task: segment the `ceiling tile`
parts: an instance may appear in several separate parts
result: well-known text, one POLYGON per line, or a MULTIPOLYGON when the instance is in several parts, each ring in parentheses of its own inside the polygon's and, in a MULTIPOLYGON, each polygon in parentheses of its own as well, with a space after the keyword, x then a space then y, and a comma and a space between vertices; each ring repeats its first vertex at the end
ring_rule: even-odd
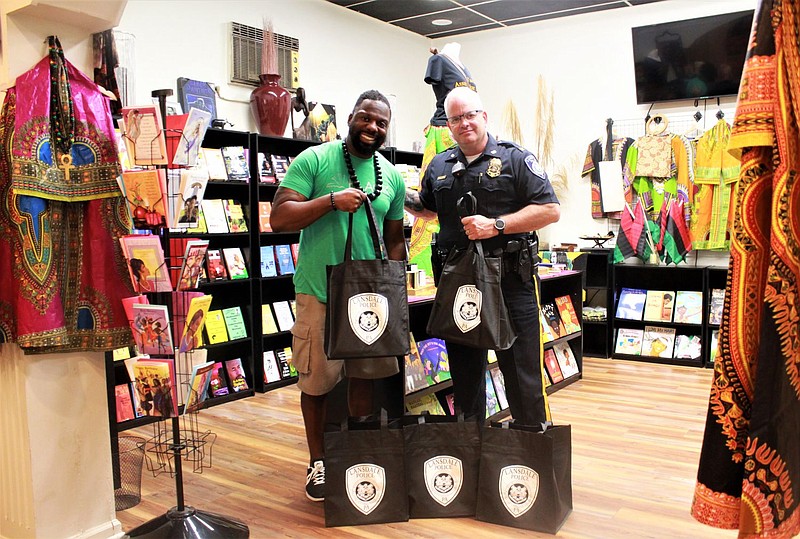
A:
POLYGON ((372 17, 385 21, 392 21, 453 9, 461 7, 450 0, 405 0, 401 1, 391 0, 373 0, 364 2, 349 8, 372 17))
MULTIPOLYGON (((564 13, 557 13, 549 12, 541 15, 513 20, 504 20, 503 24, 510 26, 529 23, 543 20, 559 18, 566 16, 564 13)), ((570 16, 613 9, 619 6, 607 5, 598 5, 575 9, 568 12, 570 16)))
POLYGON ((448 33, 456 29, 461 29, 481 25, 490 24, 494 21, 463 8, 443 12, 399 21, 395 23, 398 26, 426 36, 435 33, 448 33), (452 21, 452 25, 446 26, 436 26, 431 23, 436 19, 448 19, 452 21))
POLYGON ((583 8, 598 3, 592 0, 539 0, 535 1, 521 0, 507 0, 503 2, 495 2, 475 5, 470 8, 487 16, 499 21, 546 14, 556 12, 556 13, 577 8, 583 8))

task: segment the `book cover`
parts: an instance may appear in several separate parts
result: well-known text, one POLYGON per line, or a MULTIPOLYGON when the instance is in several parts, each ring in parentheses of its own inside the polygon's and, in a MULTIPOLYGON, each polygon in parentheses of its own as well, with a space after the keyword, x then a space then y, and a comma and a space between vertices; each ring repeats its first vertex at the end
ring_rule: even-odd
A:
POLYGON ((135 382, 131 382, 126 385, 128 385, 129 391, 131 398, 134 411, 134 414, 136 418, 142 417, 146 415, 141 403, 139 394, 136 389, 136 385, 135 382))
POLYGON ((497 398, 498 405, 501 411, 507 409, 509 406, 506 393, 504 378, 502 372, 499 368, 489 369, 497 398))
POLYGON ((163 305, 143 304, 133 304, 132 307, 134 314, 134 322, 136 330, 141 332, 142 346, 141 352, 146 354, 157 355, 173 355, 173 345, 169 321, 169 316, 167 307, 163 305))
POLYGON ((261 277, 264 278, 277 276, 277 269, 274 250, 274 245, 260 245, 261 267, 261 277))
POLYGON ((581 331, 581 324, 573 305, 569 295, 566 295, 555 298, 555 304, 566 332, 568 334, 576 333, 581 331))
POLYGON ((643 321, 666 322, 671 322, 672 318, 675 296, 675 292, 670 291, 652 290, 648 290, 646 294, 645 304, 643 314, 643 321))
POLYGON ((173 213, 174 217, 173 228, 180 229, 188 229, 199 226, 199 211, 204 195, 208 180, 207 171, 195 168, 193 169, 184 169, 180 170, 180 184, 178 192, 174 202, 175 205, 173 213))
POLYGON ((127 149, 127 155, 135 166, 168 165, 166 142, 161 115, 159 107, 152 105, 144 105, 132 107, 124 107, 120 109, 121 116, 118 123, 122 137, 127 149))
POLYGON ((191 298, 187 312, 185 325, 178 348, 179 352, 188 352, 203 345, 202 336, 202 330, 205 324, 212 299, 212 295, 204 295, 191 298))
POLYGON ((192 226, 187 229, 187 233, 192 234, 204 234, 208 232, 208 230, 205 218, 202 207, 202 201, 197 210, 198 216, 197 226, 192 226))
POLYGON ((246 378, 241 358, 236 358, 225 361, 226 371, 232 388, 234 392, 241 392, 249 389, 246 378))
POLYGON ((552 348, 544 351, 543 361, 548 374, 553 383, 558 383, 564 379, 563 373, 562 373, 554 351, 552 348))
POLYGON ((225 199, 223 203, 229 230, 232 233, 240 233, 248 231, 246 220, 241 204, 238 201, 230 199, 225 199))
POLYGON ((220 309, 207 311, 205 325, 205 330, 210 344, 216 344, 228 341, 228 337, 224 317, 220 309))
POLYGON ((554 345, 553 349, 558 363, 563 376, 567 379, 580 373, 579 368, 575 357, 569 344, 563 342, 554 345))
POLYGON ((279 332, 275 318, 270 304, 262 304, 262 335, 274 334, 279 332))
POLYGON ((676 295, 675 305, 674 322, 679 323, 702 325, 703 315, 703 293, 700 291, 678 291, 676 295))
POLYGON ((276 357, 273 350, 263 352, 264 374, 264 383, 270 383, 280 381, 281 377, 276 357))
POLYGON ((273 170, 276 180, 279 184, 284 178, 289 166, 289 160, 287 156, 273 154, 270 156, 273 170))
POLYGON ((712 289, 710 295, 709 318, 709 324, 714 325, 721 325, 725 293, 725 289, 712 289))
POLYGON ((222 248, 223 257, 230 279, 245 279, 249 277, 245 260, 243 253, 239 247, 222 248))
POLYGON ((484 374, 485 378, 486 411, 486 416, 487 418, 495 414, 500 412, 500 409, 496 392, 491 375, 487 370, 484 374))
MULTIPOLYGON (((206 295, 202 292, 198 291, 182 291, 171 293, 171 322, 173 342, 180 343, 186 325, 188 313, 192 299, 196 297, 200 297, 206 295)), ((189 374, 188 370, 182 372, 189 374)))
POLYGON ((617 337, 615 349, 615 353, 634 355, 641 355, 643 338, 643 329, 623 328, 619 328, 617 332, 617 337))
POLYGON ((218 181, 226 181, 228 177, 221 149, 217 148, 203 148, 203 154, 208 172, 209 180, 218 181))
POLYGON ((190 379, 188 394, 184 408, 184 413, 191 413, 200 409, 203 403, 207 398, 210 383, 214 366, 214 362, 204 362, 193 367, 190 379))
POLYGON ((149 301, 146 295, 140 295, 122 299, 123 308, 132 331, 135 346, 137 351, 141 354, 143 342, 143 324, 136 322, 136 313, 134 313, 132 305, 136 303, 143 304, 148 304, 149 301))
POLYGON ((191 385, 191 377, 193 372, 197 366, 208 362, 208 357, 207 350, 203 348, 196 348, 188 352, 177 352, 175 365, 178 382, 177 386, 178 394, 178 405, 185 405, 189 396, 191 385))
POLYGON ((289 367, 291 377, 298 377, 298 372, 294 365, 293 360, 293 352, 291 347, 285 347, 282 351, 287 363, 289 367))
POLYGON ((549 325, 547 318, 546 318, 544 313, 540 308, 539 316, 542 342, 545 343, 553 341, 554 337, 549 325))
POLYGON ((647 294, 647 290, 640 289, 622 288, 620 292, 616 313, 616 318, 635 320, 642 320, 643 312, 647 294))
POLYGON ((418 348, 427 381, 427 385, 431 386, 451 379, 448 356, 445 344, 443 340, 436 338, 431 338, 417 342, 418 348))
POLYGON ((227 175, 228 181, 249 181, 250 178, 247 158, 244 147, 240 146, 228 146, 221 149, 227 175))
POLYGON ((224 372, 226 370, 221 362, 216 362, 213 366, 210 377, 208 390, 210 393, 211 397, 218 397, 228 395, 230 391, 228 387, 224 372))
POLYGON ((291 331, 295 321, 291 308, 288 301, 279 301, 272 304, 278 327, 280 331, 291 331))
POLYGON ((193 166, 197 163, 199 151, 201 144, 211 120, 211 113, 194 107, 189 109, 185 124, 180 132, 180 137, 175 152, 172 163, 176 165, 182 165, 193 166))
POLYGON ((641 355, 646 356, 654 357, 671 358, 673 351, 676 332, 674 328, 667 328, 655 326, 645 326, 644 331, 641 355))
POLYGON ((167 226, 166 195, 166 175, 163 169, 152 169, 123 172, 122 175, 126 198, 135 228, 144 230, 149 229, 156 229, 167 226))
POLYGON ((186 245, 177 286, 177 291, 183 291, 198 288, 203 272, 203 265, 209 242, 208 240, 189 240, 186 245))
POLYGON ((227 332, 230 340, 242 339, 247 338, 247 332, 240 305, 228 308, 222 310, 224 319, 226 324, 227 332))
POLYGON ((228 223, 222 199, 204 199, 201 204, 206 226, 209 233, 229 233, 228 223))
POLYGON ((299 254, 299 243, 294 243, 290 245, 293 261, 295 268, 297 267, 299 254))
POLYGON ((701 339, 699 335, 682 335, 676 335, 674 347, 673 357, 679 359, 690 359, 695 360, 701 358, 702 352, 701 339))
POLYGON ((159 237, 154 235, 128 235, 119 237, 123 253, 128 263, 129 274, 135 291, 139 293, 148 292, 163 292, 173 290, 172 286, 167 265, 166 266, 162 245, 159 237))
POLYGON ((207 273, 210 280, 226 280, 228 277, 227 270, 223 262, 221 252, 219 249, 208 249, 206 254, 207 260, 207 273))
POLYGON ((277 270, 279 275, 287 275, 294 274, 295 268, 290 245, 275 245, 275 256, 277 263, 277 270))
POLYGON ((427 387, 427 380, 424 368, 417 344, 412 334, 410 334, 410 353, 405 356, 404 368, 405 384, 405 393, 406 395, 427 387))
POLYGON ((451 391, 451 393, 447 393, 445 396, 445 400, 448 408, 448 410, 451 416, 456 416, 454 400, 454 395, 451 391))
POLYGON ((435 394, 428 394, 423 396, 410 398, 406 400, 406 409, 409 414, 416 415, 421 415, 426 412, 432 415, 446 415, 435 394))
POLYGON ((272 232, 272 228, 270 222, 270 218, 272 206, 272 203, 268 201, 258 201, 259 215, 259 229, 261 233, 268 232, 272 232))
POLYGON ((292 377, 292 369, 289 363, 291 356, 291 348, 287 348, 279 349, 275 351, 276 360, 277 360, 280 373, 282 379, 287 379, 292 377))
POLYGON ((276 180, 270 156, 262 152, 258 152, 259 181, 262 183, 271 184, 276 183, 276 180))
POLYGON ((145 408, 148 415, 159 417, 176 417, 178 413, 175 370, 173 359, 154 359, 139 359, 134 365, 135 383, 142 388, 141 394, 144 395, 144 400, 151 405, 149 410, 145 408))
POLYGON ((710 362, 714 362, 718 353, 719 341, 719 329, 712 331, 711 337, 710 352, 709 356, 710 362))
POLYGON ((136 418, 129 383, 124 384, 115 385, 115 395, 116 417, 117 423, 119 423, 136 418))
POLYGON ((562 337, 566 335, 566 331, 559 315, 559 313, 554 303, 546 303, 541 305, 541 311, 553 337, 555 339, 562 337))

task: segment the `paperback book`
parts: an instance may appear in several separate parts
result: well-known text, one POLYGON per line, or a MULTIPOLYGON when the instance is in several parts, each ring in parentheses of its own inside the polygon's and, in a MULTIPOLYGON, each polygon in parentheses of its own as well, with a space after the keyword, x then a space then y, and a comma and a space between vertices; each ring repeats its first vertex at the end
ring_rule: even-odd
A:
POLYGON ((166 202, 167 198, 166 175, 163 169, 155 169, 151 170, 142 170, 123 172, 122 177, 125 190, 125 195, 131 214, 134 227, 141 230, 162 228, 167 226, 167 207, 166 202))
POLYGON ((243 364, 241 358, 236 358, 225 361, 226 371, 232 388, 234 392, 241 392, 249 389, 246 378, 243 364))
POLYGON ((204 270, 203 267, 206 253, 208 248, 209 240, 191 240, 187 242, 182 262, 177 288, 178 292, 198 288, 204 270))
POLYGON ((501 411, 507 409, 509 406, 506 393, 504 378, 502 372, 499 368, 489 369, 497 398, 497 402, 501 411))
POLYGON ((294 325, 295 320, 292 311, 291 307, 288 301, 276 301, 272 305, 277 322, 278 328, 281 331, 290 331, 294 325))
POLYGON ((672 357, 676 333, 675 329, 655 326, 645 326, 644 331, 641 355, 653 357, 670 358, 672 357))
POLYGON ((244 147, 240 146, 222 147, 222 153, 228 181, 248 181, 250 177, 246 153, 244 147))
POLYGON ((262 304, 262 335, 274 334, 279 332, 275 318, 270 304, 262 304))
POLYGON ((240 233, 247 232, 248 228, 246 223, 246 219, 241 205, 238 201, 230 199, 225 199, 223 203, 229 230, 232 233, 240 233))
POLYGON ((209 383, 209 389, 211 397, 218 397, 228 395, 230 391, 227 384, 224 371, 226 370, 221 362, 216 362, 213 366, 209 383))
POLYGON ((423 396, 409 398, 406 402, 406 409, 409 414, 416 415, 421 415, 426 412, 431 415, 446 415, 435 394, 428 394, 423 396))
POLYGON ((681 334, 676 336, 675 340, 673 357, 679 359, 687 359, 696 360, 701 357, 702 353, 701 339, 699 335, 685 335, 681 334))
POLYGON ((260 262, 261 266, 261 277, 264 278, 273 277, 277 276, 277 269, 274 250, 274 245, 262 245, 260 248, 260 254, 261 258, 260 262))
POLYGON ((119 120, 120 130, 127 149, 127 155, 134 165, 139 166, 164 165, 168 164, 165 133, 162 128, 163 125, 159 107, 152 105, 124 107, 120 110, 121 116, 119 120))
POLYGON ((273 383, 281 380, 280 371, 274 351, 270 350, 263 353, 264 372, 264 383, 273 383))
POLYGON ((675 292, 671 291, 647 290, 643 318, 644 321, 662 322, 671 322, 672 320, 675 296, 675 292))
POLYGON ((295 268, 291 249, 291 245, 275 245, 275 256, 277 263, 277 271, 279 275, 290 275, 295 273, 295 268))
POLYGON ((227 181, 227 173, 221 149, 217 148, 203 148, 202 150, 208 172, 209 180, 218 181, 227 181))
POLYGON ((184 408, 184 413, 193 413, 201 408, 208 395, 208 390, 214 366, 214 362, 206 362, 194 366, 190 379, 188 394, 184 408))
POLYGON ((119 423, 133 419, 136 417, 135 410, 131 394, 129 383, 115 385, 115 397, 116 417, 117 423, 119 423))
POLYGON ((493 383, 491 375, 487 370, 484 374, 485 378, 486 411, 486 417, 489 417, 500 412, 497 395, 493 383))
POLYGON ((289 160, 287 156, 273 154, 270 156, 273 170, 276 182, 280 183, 284 178, 288 169, 289 165, 289 160))
POLYGON ((710 297, 709 318, 709 324, 714 325, 720 325, 722 321, 722 317, 725 294, 725 289, 712 289, 710 297))
POLYGON ((627 328, 619 328, 617 332, 617 337, 615 349, 615 353, 633 355, 641 355, 643 338, 643 329, 627 328))
POLYGON ((178 413, 175 370, 173 359, 150 359, 139 359, 133 366, 135 377, 135 383, 138 387, 137 391, 144 396, 144 402, 150 404, 149 411, 146 404, 143 405, 148 415, 158 417, 176 417, 178 413))
POLYGON ((617 318, 633 320, 642 320, 643 312, 647 294, 647 290, 640 289, 622 288, 620 292, 619 300, 617 305, 616 316, 617 318))
POLYGON ((180 171, 180 183, 178 195, 175 199, 174 219, 173 228, 180 229, 186 229, 197 227, 199 223, 199 211, 204 195, 208 180, 207 170, 193 168, 195 169, 184 169, 180 171))
POLYGON ((128 263, 129 274, 135 291, 139 293, 148 292, 165 292, 173 289, 159 236, 153 235, 128 235, 119 237, 123 253, 128 263))
POLYGON ((437 338, 431 338, 417 342, 421 359, 423 364, 427 385, 431 386, 451 379, 448 356, 444 341, 437 338))
POLYGON ((287 379, 292 377, 292 367, 290 366, 290 362, 292 355, 291 348, 287 347, 285 348, 276 350, 275 354, 278 364, 280 370, 280 374, 282 379, 287 379))
POLYGON ((554 339, 557 339, 566 335, 566 330, 560 317, 557 309, 555 303, 546 303, 541 305, 541 312, 554 339))
POLYGON ((238 279, 245 279, 249 277, 245 260, 243 253, 239 247, 230 247, 222 249, 223 256, 229 277, 233 280, 238 279))
POLYGON ((228 274, 222 259, 222 255, 220 249, 209 249, 207 252, 207 273, 209 280, 215 281, 220 280, 225 280, 228 278, 228 274))
POLYGON ((580 373, 579 368, 575 357, 570 347, 569 343, 562 342, 554 345, 553 349, 561 371, 565 379, 569 378, 580 373))
POLYGON ((223 200, 219 199, 204 199, 201 204, 206 226, 208 233, 229 233, 228 223, 224 207, 223 200))
POLYGON ((205 330, 210 344, 216 344, 229 341, 223 312, 219 309, 208 311, 205 324, 205 330))
POLYGON ((198 160, 199 150, 207 129, 211 121, 211 113, 207 111, 192 107, 188 112, 186 121, 184 126, 180 133, 180 137, 175 152, 172 163, 176 165, 180 165, 195 166, 198 160))
POLYGON ((276 183, 276 180, 270 156, 261 152, 258 152, 259 180, 262 183, 272 184, 276 183))
POLYGON ((132 304, 134 316, 134 332, 139 332, 142 344, 141 353, 153 355, 173 355, 173 343, 170 329, 168 309, 165 305, 143 304, 132 304))
POLYGON ((272 207, 272 203, 268 201, 258 201, 259 215, 259 230, 263 233, 268 232, 272 232, 272 228, 270 222, 270 218, 272 207))
POLYGON ((405 394, 407 395, 424 388, 428 385, 423 364, 419 352, 416 341, 412 334, 410 334, 410 353, 405 356, 404 370, 405 382, 405 394))
POLYGON ((205 324, 212 299, 212 295, 204 295, 193 297, 190 302, 186 317, 186 321, 179 345, 179 352, 188 352, 203 345, 202 334, 202 330, 205 324))
POLYGON ((555 354, 554 350, 552 348, 544 350, 543 362, 550 379, 554 384, 562 381, 564 377, 555 354))
POLYGON ((240 305, 228 308, 224 308, 222 311, 229 339, 234 340, 247 338, 247 332, 240 305))
POLYGON ((569 295, 568 295, 555 298, 555 304, 566 332, 568 334, 576 333, 581 331, 581 324, 573 305, 569 295))
POLYGON ((700 291, 678 291, 676 297, 674 322, 688 324, 702 324, 703 316, 703 293, 700 291))

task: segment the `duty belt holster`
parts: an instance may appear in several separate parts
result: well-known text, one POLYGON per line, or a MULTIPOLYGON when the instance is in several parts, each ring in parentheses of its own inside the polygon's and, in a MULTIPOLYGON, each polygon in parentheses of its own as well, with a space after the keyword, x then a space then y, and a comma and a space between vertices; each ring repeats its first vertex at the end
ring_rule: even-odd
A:
POLYGON ((523 282, 527 282, 533 278, 538 262, 538 240, 534 237, 511 239, 507 243, 503 253, 503 257, 504 273, 517 273, 523 282))

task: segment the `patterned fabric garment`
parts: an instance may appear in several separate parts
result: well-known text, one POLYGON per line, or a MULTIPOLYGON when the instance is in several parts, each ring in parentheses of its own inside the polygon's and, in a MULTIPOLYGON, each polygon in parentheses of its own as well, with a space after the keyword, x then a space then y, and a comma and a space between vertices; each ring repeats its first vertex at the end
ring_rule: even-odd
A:
POLYGON ((51 55, 17 79, 17 86, 8 90, 0 119, 0 315, 0 342, 15 342, 27 353, 43 353, 82 350, 106 350, 132 344, 132 337, 120 299, 134 295, 118 239, 131 229, 125 201, 115 181, 119 170, 107 100, 90 80, 65 60, 59 48, 51 48, 51 55), (50 77, 49 66, 60 64, 68 77, 50 77), (59 110, 51 116, 50 109, 57 101, 59 110), (58 141, 50 135, 59 130, 58 141), (58 99, 49 99, 57 91, 58 99))
POLYGON ((692 513, 697 520, 720 528, 738 529, 740 538, 788 538, 800 533, 800 316, 800 129, 800 17, 796 0, 763 0, 757 10, 728 150, 741 152, 741 169, 732 204, 735 209, 731 232, 731 255, 718 350, 692 513))
MULTIPOLYGON (((604 212, 602 206, 602 193, 600 179, 599 167, 598 163, 604 160, 604 150, 602 141, 598 139, 589 144, 581 175, 582 177, 589 176, 591 183, 591 211, 592 217, 597 219, 603 218, 622 219, 622 212, 604 212)), ((628 150, 634 142, 634 139, 628 137, 622 138, 614 139, 612 145, 612 156, 613 160, 621 162, 624 167, 628 150)), ((626 193, 626 200, 630 201, 630 192, 626 193)))

